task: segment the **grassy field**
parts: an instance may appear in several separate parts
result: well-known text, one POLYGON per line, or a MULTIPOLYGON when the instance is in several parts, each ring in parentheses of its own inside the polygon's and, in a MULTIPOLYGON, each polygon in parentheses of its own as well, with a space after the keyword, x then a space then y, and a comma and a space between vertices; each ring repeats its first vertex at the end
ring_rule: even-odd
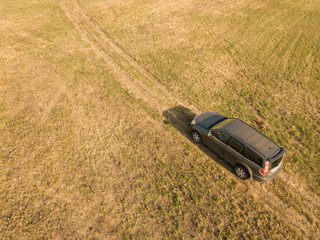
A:
POLYGON ((238 116, 249 122, 255 120, 263 121, 265 128, 261 130, 288 149, 286 170, 290 170, 306 179, 312 190, 319 194, 320 185, 319 164, 320 120, 319 122, 320 56, 320 1, 235 1, 188 1, 184 0, 170 1, 87 1, 83 0, 83 4, 89 8, 104 30, 132 55, 164 83, 187 98, 204 110, 215 110, 230 116, 238 116))
POLYGON ((12 1, 0 1, 0 238, 5 239, 89 239, 182 239, 287 239, 316 238, 320 224, 319 198, 320 188, 319 144, 320 12, 320 1, 239 1, 139 0, 133 1, 97 0, 65 1, 52 0, 12 1), (225 162, 206 148, 193 144, 188 135, 190 119, 200 111, 214 110, 229 116, 237 116, 253 125, 288 149, 283 171, 277 178, 265 184, 249 181, 240 181, 225 162))

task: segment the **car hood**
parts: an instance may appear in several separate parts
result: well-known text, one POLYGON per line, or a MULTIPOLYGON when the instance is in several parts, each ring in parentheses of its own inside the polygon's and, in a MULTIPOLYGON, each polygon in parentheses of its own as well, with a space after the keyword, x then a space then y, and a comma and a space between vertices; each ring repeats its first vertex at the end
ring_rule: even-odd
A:
POLYGON ((200 126, 205 129, 209 129, 210 128, 221 121, 221 120, 226 119, 227 119, 227 117, 218 113, 214 112, 206 112, 201 114, 196 117, 195 118, 196 123, 200 126))

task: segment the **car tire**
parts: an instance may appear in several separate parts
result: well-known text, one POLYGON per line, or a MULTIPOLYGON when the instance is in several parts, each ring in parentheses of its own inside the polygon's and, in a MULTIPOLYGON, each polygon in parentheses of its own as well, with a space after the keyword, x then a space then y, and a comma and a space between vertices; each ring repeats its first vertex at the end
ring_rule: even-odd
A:
POLYGON ((249 178, 249 174, 246 168, 243 167, 239 165, 236 165, 234 169, 235 173, 240 179, 245 180, 249 178))
POLYGON ((199 132, 195 131, 191 131, 193 132, 191 133, 193 141, 197 143, 198 144, 202 144, 203 142, 201 135, 200 136, 199 132))

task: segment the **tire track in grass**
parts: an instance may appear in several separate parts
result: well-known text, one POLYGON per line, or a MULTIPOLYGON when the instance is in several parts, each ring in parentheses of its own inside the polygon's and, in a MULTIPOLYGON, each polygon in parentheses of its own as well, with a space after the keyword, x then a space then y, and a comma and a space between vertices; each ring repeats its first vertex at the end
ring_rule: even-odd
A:
MULTIPOLYGON (((146 102, 149 106, 156 109, 160 113, 168 109, 178 105, 182 106, 190 110, 197 115, 201 110, 187 103, 180 97, 158 81, 154 75, 148 71, 110 39, 95 22, 87 11, 83 8, 78 0, 62 0, 62 6, 68 19, 73 24, 83 40, 89 44, 97 56, 101 57, 115 74, 118 76, 118 80, 124 89, 146 102)), ((308 215, 312 217, 312 221, 291 207, 264 185, 254 182, 244 182, 239 185, 260 202, 277 217, 295 228, 301 237, 315 238, 320 235, 318 228, 320 227, 319 220, 319 207, 320 201, 319 197, 308 190, 306 185, 301 184, 289 176, 285 173, 281 173, 278 177, 287 185, 284 188, 289 188, 307 200, 304 202, 311 210, 306 210, 308 215), (312 208, 316 210, 316 214, 312 212, 312 208)), ((229 174, 227 170, 222 169, 225 174, 229 174)))
POLYGON ((180 98, 176 97, 162 84, 150 73, 144 68, 139 65, 134 59, 115 44, 111 39, 107 37, 105 33, 93 22, 88 14, 82 7, 78 1, 69 1, 63 0, 63 7, 67 16, 84 40, 91 46, 98 56, 104 59, 104 60, 114 73, 119 76, 119 81, 127 91, 142 99, 154 108, 161 112, 173 106, 179 105, 184 106, 188 106, 194 111, 197 109, 182 101, 180 98))

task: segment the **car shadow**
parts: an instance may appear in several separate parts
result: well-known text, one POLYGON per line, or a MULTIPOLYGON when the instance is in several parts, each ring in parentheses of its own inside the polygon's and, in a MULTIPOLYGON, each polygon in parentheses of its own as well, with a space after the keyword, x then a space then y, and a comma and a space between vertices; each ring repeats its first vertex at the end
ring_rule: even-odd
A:
POLYGON ((232 166, 221 157, 213 151, 208 147, 203 145, 196 144, 192 139, 191 134, 191 128, 190 124, 193 119, 197 114, 196 114, 189 109, 182 106, 177 106, 175 107, 174 107, 164 111, 162 115, 165 117, 164 123, 172 125, 175 128, 189 141, 193 143, 193 144, 210 158, 223 167, 235 176, 232 166))

